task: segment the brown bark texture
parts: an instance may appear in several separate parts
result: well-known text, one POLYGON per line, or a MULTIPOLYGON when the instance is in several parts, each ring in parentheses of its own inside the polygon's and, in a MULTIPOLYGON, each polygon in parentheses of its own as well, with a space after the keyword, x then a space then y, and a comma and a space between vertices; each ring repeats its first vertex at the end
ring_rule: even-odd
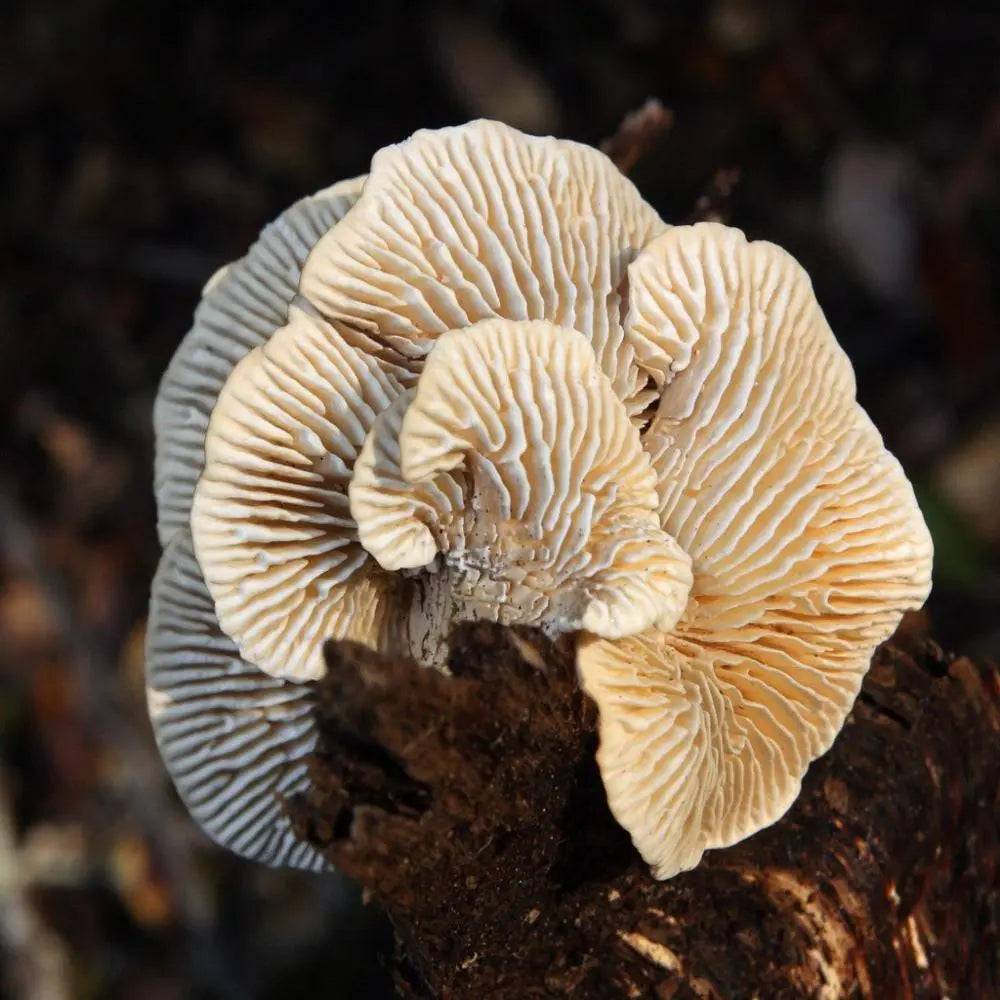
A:
POLYGON ((345 643, 327 645, 328 675, 318 688, 322 746, 313 759, 311 792, 288 804, 301 836, 322 847, 334 867, 359 880, 388 911, 396 931, 394 974, 400 997, 446 1000, 518 1000, 569 996, 577 1000, 789 998, 946 998, 1000 998, 1000 678, 996 668, 949 656, 928 639, 899 637, 878 650, 860 696, 833 749, 810 768, 800 797, 780 822, 732 848, 710 852, 696 869, 666 882, 655 881, 608 810, 595 760, 595 711, 576 684, 571 640, 553 644, 537 632, 478 624, 461 626, 453 638, 451 677, 345 643))

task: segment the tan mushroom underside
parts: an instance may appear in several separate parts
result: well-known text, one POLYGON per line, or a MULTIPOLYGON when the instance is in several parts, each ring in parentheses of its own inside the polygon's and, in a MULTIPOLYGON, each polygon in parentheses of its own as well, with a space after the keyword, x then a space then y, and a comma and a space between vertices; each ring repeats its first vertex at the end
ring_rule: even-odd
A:
POLYGON ((537 623, 551 631, 584 629, 578 657, 581 682, 600 707, 600 764, 612 809, 660 878, 693 865, 705 849, 734 842, 777 819, 793 800, 808 763, 827 748, 845 718, 874 648, 929 590, 931 544, 908 482, 856 401, 853 372, 827 326, 803 270, 781 249, 712 223, 668 229, 604 155, 574 143, 526 136, 491 121, 417 135, 376 155, 369 180, 345 182, 291 207, 248 254, 210 282, 193 328, 165 375, 156 405, 158 518, 165 552, 150 617, 150 709, 164 756, 193 811, 214 837, 251 856, 312 866, 315 856, 295 854, 273 796, 300 787, 311 679, 321 675, 323 638, 352 638, 440 666, 449 624, 464 616, 537 623))
POLYGON ((394 625, 397 581, 379 569, 359 545, 346 494, 356 457, 375 418, 402 390, 371 356, 350 347, 330 325, 293 305, 287 325, 236 365, 214 408, 207 437, 205 468, 193 498, 191 525, 196 554, 215 604, 222 629, 236 641, 242 655, 272 676, 301 681, 319 678, 325 671, 321 653, 322 639, 335 636, 385 648, 394 625))
POLYGON ((452 621, 474 618, 541 626, 554 633, 584 628, 612 638, 640 631, 656 622, 671 628, 685 606, 691 581, 689 559, 658 526, 655 476, 627 414, 583 334, 540 321, 520 323, 493 319, 442 336, 429 356, 416 388, 379 417, 360 455, 350 487, 351 510, 363 545, 389 570, 425 568, 440 552, 441 562, 423 582, 423 629, 430 645, 413 651, 425 662, 441 663, 443 646, 452 621))
MULTIPOLYGON (((340 354, 350 366, 360 358, 393 384, 376 412, 420 378, 425 357, 442 333, 494 317, 571 321, 591 345, 630 417, 636 417, 652 400, 647 377, 639 372, 621 326, 621 287, 629 261, 664 224, 603 154, 575 143, 525 136, 497 123, 479 122, 459 128, 418 135, 377 155, 359 201, 316 245, 303 267, 299 288, 302 302, 321 313, 323 334, 312 339, 316 351, 340 354)), ((273 676, 312 678, 322 672, 318 637, 329 636, 392 644, 379 630, 399 613, 374 611, 380 596, 393 601, 393 579, 363 561, 351 526, 341 514, 344 482, 326 483, 319 465, 339 417, 322 399, 322 373, 305 373, 306 360, 298 364, 296 377, 306 386, 300 406, 281 416, 289 388, 266 404, 266 422, 282 428, 282 450, 271 449, 265 469, 239 450, 253 451, 259 422, 242 412, 257 405, 252 397, 270 393, 271 374, 253 384, 246 374, 262 362, 258 350, 233 373, 215 408, 209 438, 228 424, 234 428, 212 462, 212 442, 191 520, 195 545, 223 626, 247 657, 273 676), (296 469, 294 482, 307 473, 315 489, 332 488, 328 504, 317 500, 318 524, 306 518, 306 506, 296 505, 296 530, 287 523, 274 535, 287 479, 283 465, 296 469), (306 445, 289 440, 304 412, 320 409, 326 428, 314 454, 294 454, 306 445), (263 477, 277 484, 269 506, 260 496, 263 477), (239 481, 253 467, 259 479, 244 490, 239 481)), ((303 335, 295 331, 274 337, 266 349, 272 372, 286 363, 280 356, 303 335)), ((347 435, 353 449, 360 424, 352 424, 347 435)))
POLYGON ((748 243, 738 230, 705 224, 674 228, 647 246, 630 271, 633 329, 641 324, 648 354, 657 351, 665 372, 675 370, 643 442, 657 471, 661 524, 692 558, 695 579, 687 612, 674 630, 611 643, 594 637, 580 643, 581 681, 600 706, 600 764, 612 809, 660 878, 695 865, 704 849, 732 843, 777 820, 793 801, 808 763, 828 749, 851 706, 875 646, 891 634, 904 610, 921 606, 929 590, 932 548, 910 485, 855 398, 853 372, 827 325, 803 270, 786 252, 768 243, 748 243), (684 354, 671 365, 678 343, 684 354))
POLYGON ((393 358, 403 357, 414 375, 439 336, 486 319, 542 320, 583 333, 592 345, 601 368, 632 417, 640 413, 652 398, 621 325, 622 287, 628 265, 642 247, 666 225, 607 157, 591 147, 549 137, 529 137, 497 122, 477 121, 460 127, 418 132, 405 142, 376 153, 362 199, 317 245, 303 269, 301 291, 326 318, 363 332, 393 358))

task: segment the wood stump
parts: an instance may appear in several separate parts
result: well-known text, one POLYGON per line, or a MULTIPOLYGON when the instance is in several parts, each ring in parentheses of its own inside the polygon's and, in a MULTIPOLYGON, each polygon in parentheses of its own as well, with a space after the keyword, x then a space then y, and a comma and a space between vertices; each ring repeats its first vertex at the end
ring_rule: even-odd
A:
POLYGON ((944 998, 976 1000, 1000 997, 1000 680, 997 669, 946 655, 929 639, 900 637, 879 649, 856 705, 832 750, 810 768, 800 797, 780 822, 732 848, 710 852, 696 869, 666 882, 656 882, 608 811, 595 759, 595 710, 577 686, 570 639, 554 644, 532 630, 473 624, 456 630, 448 676, 347 643, 327 645, 328 675, 318 686, 321 747, 312 763, 312 791, 287 804, 300 836, 319 846, 337 869, 360 881, 391 916, 397 939, 393 973, 400 997, 452 1000, 517 1000, 572 996, 575 1000, 791 998, 944 998))

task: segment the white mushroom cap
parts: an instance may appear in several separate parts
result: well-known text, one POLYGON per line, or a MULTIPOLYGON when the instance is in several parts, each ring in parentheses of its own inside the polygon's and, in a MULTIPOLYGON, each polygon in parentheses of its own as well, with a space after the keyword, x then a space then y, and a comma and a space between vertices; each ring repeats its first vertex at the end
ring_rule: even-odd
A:
POLYGON ((398 396, 388 408, 378 415, 357 458, 348 491, 351 515, 356 523, 360 544, 385 570, 394 571, 429 567, 435 560, 446 540, 441 526, 454 524, 460 517, 465 504, 465 483, 458 476, 442 476, 418 482, 407 481, 402 474, 400 436, 406 412, 416 395, 416 389, 409 389, 398 396))
POLYGON ((287 319, 288 308, 297 292, 301 266, 317 241, 343 217, 360 193, 365 178, 361 177, 339 183, 297 202, 263 230, 245 257, 219 270, 207 284, 192 327, 180 345, 162 379, 154 408, 154 425, 156 436, 155 477, 160 542, 165 545, 175 531, 188 525, 191 499, 204 462, 204 440, 209 418, 221 388, 237 362, 253 348, 265 342, 287 319))
POLYGON ((147 696, 150 716, 160 752, 189 811, 215 841, 246 857, 272 864, 319 870, 326 866, 321 856, 293 835, 280 800, 308 788, 306 757, 315 749, 316 733, 313 717, 313 687, 269 678, 239 656, 234 644, 219 628, 212 603, 194 557, 188 531, 179 528, 165 552, 155 578, 147 634, 147 696))
POLYGON ((490 320, 441 336, 427 360, 417 386, 378 418, 356 464, 350 490, 351 509, 362 544, 389 570, 424 568, 441 551, 444 565, 425 586, 447 591, 447 601, 424 596, 429 631, 444 639, 453 620, 470 617, 540 625, 555 633, 584 628, 609 637, 628 635, 654 625, 671 628, 685 607, 691 582, 690 561, 658 524, 654 473, 625 410, 583 334, 546 323, 490 320))
MULTIPOLYGON (((319 311, 328 324, 314 346, 327 336, 333 350, 366 358, 372 372, 393 383, 383 405, 421 373, 424 357, 452 320, 459 328, 496 315, 570 319, 612 370, 612 383, 633 416, 652 398, 623 338, 620 285, 639 246, 664 226, 604 154, 578 144, 526 136, 493 122, 478 123, 417 136, 376 156, 359 201, 308 255, 299 284, 300 300, 319 311)), ((375 641, 384 615, 373 610, 386 578, 363 565, 348 524, 311 524, 289 512, 286 493, 273 493, 266 512, 258 488, 284 463, 309 472, 318 490, 325 443, 313 439, 295 407, 286 415, 288 386, 277 392, 272 376, 248 377, 262 362, 255 352, 231 377, 213 415, 207 451, 211 457, 216 430, 230 426, 230 439, 216 449, 221 461, 205 469, 192 521, 195 546, 224 629, 235 638, 243 654, 273 676, 312 678, 323 672, 318 643, 327 636, 375 641), (251 455, 259 420, 249 412, 269 395, 267 422, 282 425, 282 452, 273 451, 264 470, 251 455), (261 480, 247 489, 241 483, 252 466, 261 480), (288 522, 274 541, 275 520, 288 522), (320 611, 307 610, 318 596, 320 611)), ((311 387, 299 410, 322 408, 322 372, 302 376, 311 387)), ((283 349, 302 335, 292 330, 267 346, 273 361, 283 349)), ((342 414, 331 411, 323 417, 332 435, 342 414)), ((337 507, 338 485, 326 513, 335 519, 337 507)), ((369 418, 359 412, 348 438, 369 418)), ((295 378, 314 361, 298 359, 295 378)), ((349 473, 353 456, 337 453, 349 473)))
POLYGON ((704 849, 732 843, 777 820, 792 803, 809 762, 828 749, 849 711, 876 645, 891 634, 905 609, 920 607, 929 592, 932 546, 911 487, 856 399, 853 372, 824 319, 806 274, 788 254, 769 243, 748 243, 740 231, 711 223, 672 229, 647 245, 630 270, 630 311, 626 324, 640 357, 665 385, 657 412, 643 442, 658 476, 661 524, 693 560, 694 582, 687 611, 674 630, 613 643, 594 638, 580 644, 581 681, 601 709, 599 759, 612 810, 661 878, 695 865, 704 849))
POLYGON ((293 305, 287 325, 238 363, 218 398, 207 433, 205 467, 193 500, 191 524, 195 550, 224 631, 236 641, 242 655, 272 676, 301 681, 315 679, 326 673, 320 650, 325 639, 338 637, 383 646, 391 626, 391 596, 399 584, 373 564, 361 546, 348 507, 347 488, 355 459, 376 416, 401 390, 393 376, 383 371, 377 360, 354 349, 328 324, 293 305))
POLYGON ((581 682, 600 708, 600 764, 612 809, 660 878, 694 865, 705 849, 731 843, 776 820, 792 802, 809 762, 827 749, 846 716, 874 648, 930 589, 931 543, 909 485, 855 398, 854 374, 828 328, 803 270, 783 251, 716 224, 668 229, 604 155, 575 143, 526 136, 493 122, 415 135, 375 155, 370 176, 294 205, 245 258, 210 283, 192 329, 164 379, 156 414, 160 538, 171 543, 155 583, 150 623, 150 706, 163 751, 191 808, 213 835, 256 857, 291 858, 286 823, 262 804, 273 791, 300 787, 309 687, 296 684, 322 675, 321 641, 349 637, 442 668, 449 625, 465 617, 538 624, 549 632, 583 629, 578 660, 581 682), (201 710, 233 715, 234 746, 251 763, 246 782, 229 772, 229 743, 197 728, 201 710), (259 728, 264 763, 256 765, 248 719, 259 728), (287 732, 288 760, 274 768, 280 732, 287 732))
POLYGON ((543 320, 582 332, 592 344, 600 366, 632 416, 641 412, 652 398, 621 327, 621 288, 628 265, 642 246, 667 227, 610 160, 594 148, 554 138, 527 136, 498 122, 478 121, 458 127, 418 132, 405 142, 377 152, 362 197, 341 223, 319 242, 303 268, 301 291, 325 317, 365 333, 416 372, 439 336, 486 319, 543 320))

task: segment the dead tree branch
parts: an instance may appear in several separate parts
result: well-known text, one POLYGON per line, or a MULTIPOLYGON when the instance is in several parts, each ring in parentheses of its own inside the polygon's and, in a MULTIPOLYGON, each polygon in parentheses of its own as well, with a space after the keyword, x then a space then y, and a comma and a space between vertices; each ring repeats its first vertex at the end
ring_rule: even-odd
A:
POLYGON ((569 644, 554 646, 536 633, 478 625, 461 627, 455 638, 450 677, 344 643, 328 646, 329 675, 321 684, 322 749, 314 761, 312 794, 290 805, 301 835, 323 848, 334 865, 362 882, 387 908, 397 931, 396 978, 402 996, 487 1000, 571 996, 578 1000, 775 997, 982 998, 1000 996, 1000 673, 947 655, 930 641, 900 640, 879 650, 858 701, 835 747, 811 768, 797 803, 779 823, 734 848, 711 853, 697 869, 664 883, 655 882, 608 811, 595 763, 592 709, 577 689, 569 644))

